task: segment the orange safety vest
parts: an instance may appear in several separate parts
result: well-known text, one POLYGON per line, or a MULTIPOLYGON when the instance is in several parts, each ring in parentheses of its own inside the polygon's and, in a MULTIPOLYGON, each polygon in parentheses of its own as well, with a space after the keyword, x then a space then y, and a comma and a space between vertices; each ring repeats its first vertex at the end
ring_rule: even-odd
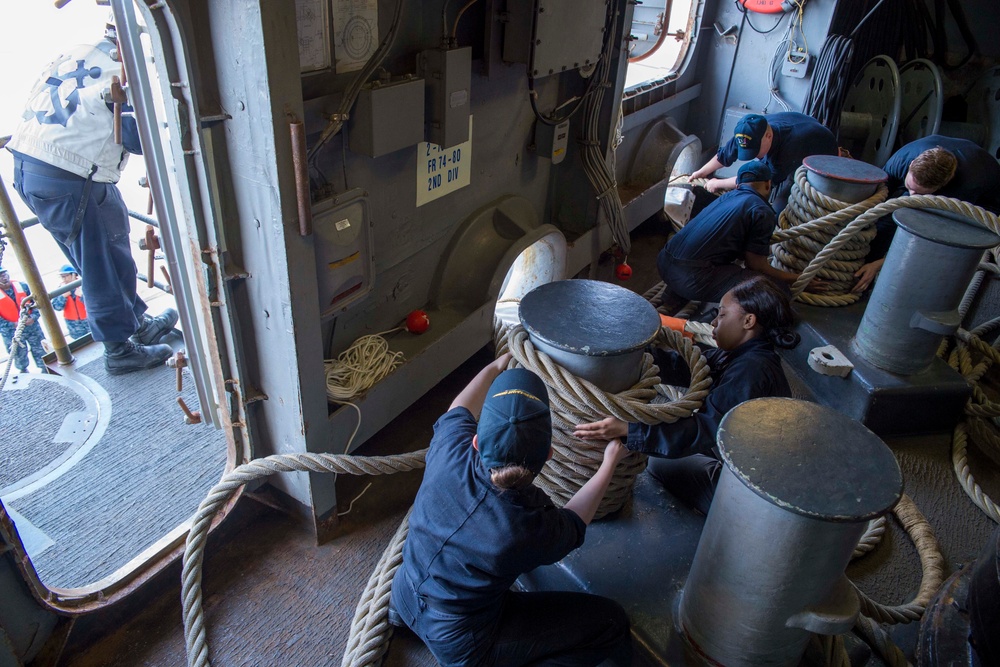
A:
POLYGON ((0 290, 0 316, 5 320, 12 322, 17 322, 19 318, 21 303, 27 295, 18 282, 10 281, 15 293, 15 299, 12 300, 5 290, 0 290))
POLYGON ((87 313, 85 304, 82 297, 71 293, 66 293, 66 304, 64 310, 64 319, 69 321, 87 320, 87 313))

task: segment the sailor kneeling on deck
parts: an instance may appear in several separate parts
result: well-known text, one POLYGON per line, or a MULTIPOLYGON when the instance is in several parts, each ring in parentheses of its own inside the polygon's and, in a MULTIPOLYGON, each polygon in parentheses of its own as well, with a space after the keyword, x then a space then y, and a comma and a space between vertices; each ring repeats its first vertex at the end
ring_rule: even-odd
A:
POLYGON ((778 218, 766 198, 771 190, 771 170, 764 162, 753 160, 741 166, 736 177, 737 188, 714 201, 672 237, 658 255, 657 266, 659 274, 671 291, 687 300, 717 302, 733 286, 756 275, 762 274, 788 284, 794 283, 799 274, 778 270, 767 262, 771 240, 778 218), (736 260, 743 260, 747 268, 734 264, 736 260))
MULTIPOLYGON (((755 276, 733 288, 723 296, 718 315, 713 321, 713 334, 719 348, 705 351, 713 382, 702 407, 693 415, 675 422, 650 425, 624 422, 613 417, 578 426, 574 433, 575 437, 588 440, 607 440, 627 436, 626 448, 651 455, 648 470, 673 495, 692 508, 707 515, 722 468, 716 446, 716 432, 723 417, 729 410, 750 399, 765 397, 790 397, 791 393, 775 347, 790 348, 798 344, 798 335, 788 330, 794 319, 789 297, 765 276, 755 276)), ((652 352, 663 383, 684 386, 690 385, 690 372, 683 358, 677 352, 654 348, 652 352)))
POLYGON ((518 576, 541 565, 555 563, 582 544, 586 530, 611 479, 616 464, 627 452, 617 439, 608 444, 600 470, 560 509, 532 482, 551 454, 551 417, 545 384, 525 368, 504 371, 511 355, 505 355, 482 370, 454 400, 448 412, 437 420, 427 456, 425 474, 413 507, 401 565, 392 583, 390 621, 408 625, 425 643, 441 665, 517 665, 550 661, 563 665, 595 665, 611 656, 618 665, 630 661, 629 621, 622 607, 608 598, 572 592, 514 592, 510 590, 518 576))

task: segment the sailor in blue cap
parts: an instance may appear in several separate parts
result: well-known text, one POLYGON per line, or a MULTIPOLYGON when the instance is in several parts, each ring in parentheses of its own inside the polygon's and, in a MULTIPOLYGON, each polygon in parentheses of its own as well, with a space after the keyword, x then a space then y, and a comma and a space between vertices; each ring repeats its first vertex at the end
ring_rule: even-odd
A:
POLYGON ((736 188, 718 198, 691 220, 669 240, 658 256, 657 267, 660 275, 671 291, 687 300, 718 302, 731 287, 759 273, 789 285, 797 280, 798 274, 779 270, 768 263, 770 240, 777 222, 777 215, 767 200, 772 188, 772 171, 764 161, 753 160, 741 166, 736 177, 736 188), (745 262, 745 268, 734 263, 739 260, 745 262))
POLYGON ((625 450, 617 439, 608 445, 599 471, 561 508, 557 508, 543 491, 531 484, 551 452, 551 419, 546 385, 526 369, 505 370, 511 355, 505 355, 482 370, 454 400, 449 411, 437 421, 427 455, 423 480, 413 507, 401 565, 392 583, 390 621, 409 626, 426 644, 441 665, 526 664, 596 665, 611 655, 624 662, 630 654, 629 618, 619 604, 606 598, 586 593, 562 592, 514 592, 510 590, 518 576, 541 565, 554 563, 582 544, 586 530, 625 450))
MULTIPOLYGON (((699 170, 691 174, 692 179, 709 177, 722 167, 731 165, 736 161, 759 159, 771 167, 774 192, 770 200, 778 213, 784 209, 793 183, 795 170, 801 165, 804 158, 813 155, 838 155, 838 146, 836 138, 830 130, 810 116, 796 112, 782 112, 769 115, 747 114, 735 126, 734 136, 719 148, 715 156, 699 170)), ((715 193, 735 188, 737 183, 734 177, 720 179, 714 178, 708 181, 706 188, 715 193)))
MULTIPOLYGON (((53 298, 51 302, 54 309, 62 311, 70 337, 76 340, 91 332, 87 317, 87 312, 82 291, 78 288, 73 288, 68 292, 53 298)), ((79 279, 79 275, 73 265, 65 264, 60 269, 60 277, 64 286, 79 279)))
POLYGON ((22 373, 27 371, 29 350, 36 366, 43 372, 47 372, 43 359, 44 351, 42 344, 44 334, 38 321, 39 311, 33 307, 29 307, 26 321, 18 346, 12 350, 13 341, 21 313, 22 303, 31 293, 26 283, 11 281, 7 269, 0 267, 0 336, 3 340, 6 352, 12 355, 15 367, 22 373))

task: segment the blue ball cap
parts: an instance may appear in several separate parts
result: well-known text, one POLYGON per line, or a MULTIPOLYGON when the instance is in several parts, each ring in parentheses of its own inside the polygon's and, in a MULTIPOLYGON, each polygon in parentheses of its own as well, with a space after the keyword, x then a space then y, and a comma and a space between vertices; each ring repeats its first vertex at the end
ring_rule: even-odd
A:
POLYGON ((737 159, 742 160, 751 160, 757 157, 761 146, 761 141, 768 127, 765 117, 758 114, 748 114, 738 121, 735 128, 734 136, 737 146, 737 159))
POLYGON ((746 163, 739 168, 737 175, 737 184, 768 181, 772 180, 773 173, 770 167, 765 163, 759 160, 753 160, 746 163))
POLYGON ((540 472, 548 458, 551 442, 551 419, 547 390, 541 379, 532 372, 522 368, 503 371, 491 384, 484 403, 477 430, 479 454, 486 468, 491 469, 513 464, 523 466, 536 474, 540 472))
POLYGON ((68 264, 61 266, 59 272, 61 275, 66 274, 73 274, 77 273, 76 269, 72 266, 68 264))

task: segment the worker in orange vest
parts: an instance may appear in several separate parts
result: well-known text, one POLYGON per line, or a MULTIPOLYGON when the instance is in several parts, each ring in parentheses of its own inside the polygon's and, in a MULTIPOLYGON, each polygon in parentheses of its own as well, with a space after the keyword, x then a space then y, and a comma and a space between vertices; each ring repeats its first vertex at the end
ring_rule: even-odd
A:
POLYGON ((43 332, 38 322, 39 312, 34 308, 28 309, 28 315, 19 344, 15 350, 11 351, 23 301, 31 294, 29 288, 23 283, 11 281, 7 270, 0 266, 0 334, 4 342, 6 352, 13 356, 15 367, 21 372, 26 372, 28 367, 28 355, 29 347, 36 366, 47 373, 43 358, 44 351, 42 346, 43 332))
MULTIPOLYGON (((91 332, 87 317, 87 312, 81 288, 74 288, 68 292, 52 299, 53 309, 62 311, 71 338, 78 339, 91 332)), ((66 285, 75 281, 80 277, 73 266, 66 264, 61 267, 60 272, 62 284, 66 285)))

